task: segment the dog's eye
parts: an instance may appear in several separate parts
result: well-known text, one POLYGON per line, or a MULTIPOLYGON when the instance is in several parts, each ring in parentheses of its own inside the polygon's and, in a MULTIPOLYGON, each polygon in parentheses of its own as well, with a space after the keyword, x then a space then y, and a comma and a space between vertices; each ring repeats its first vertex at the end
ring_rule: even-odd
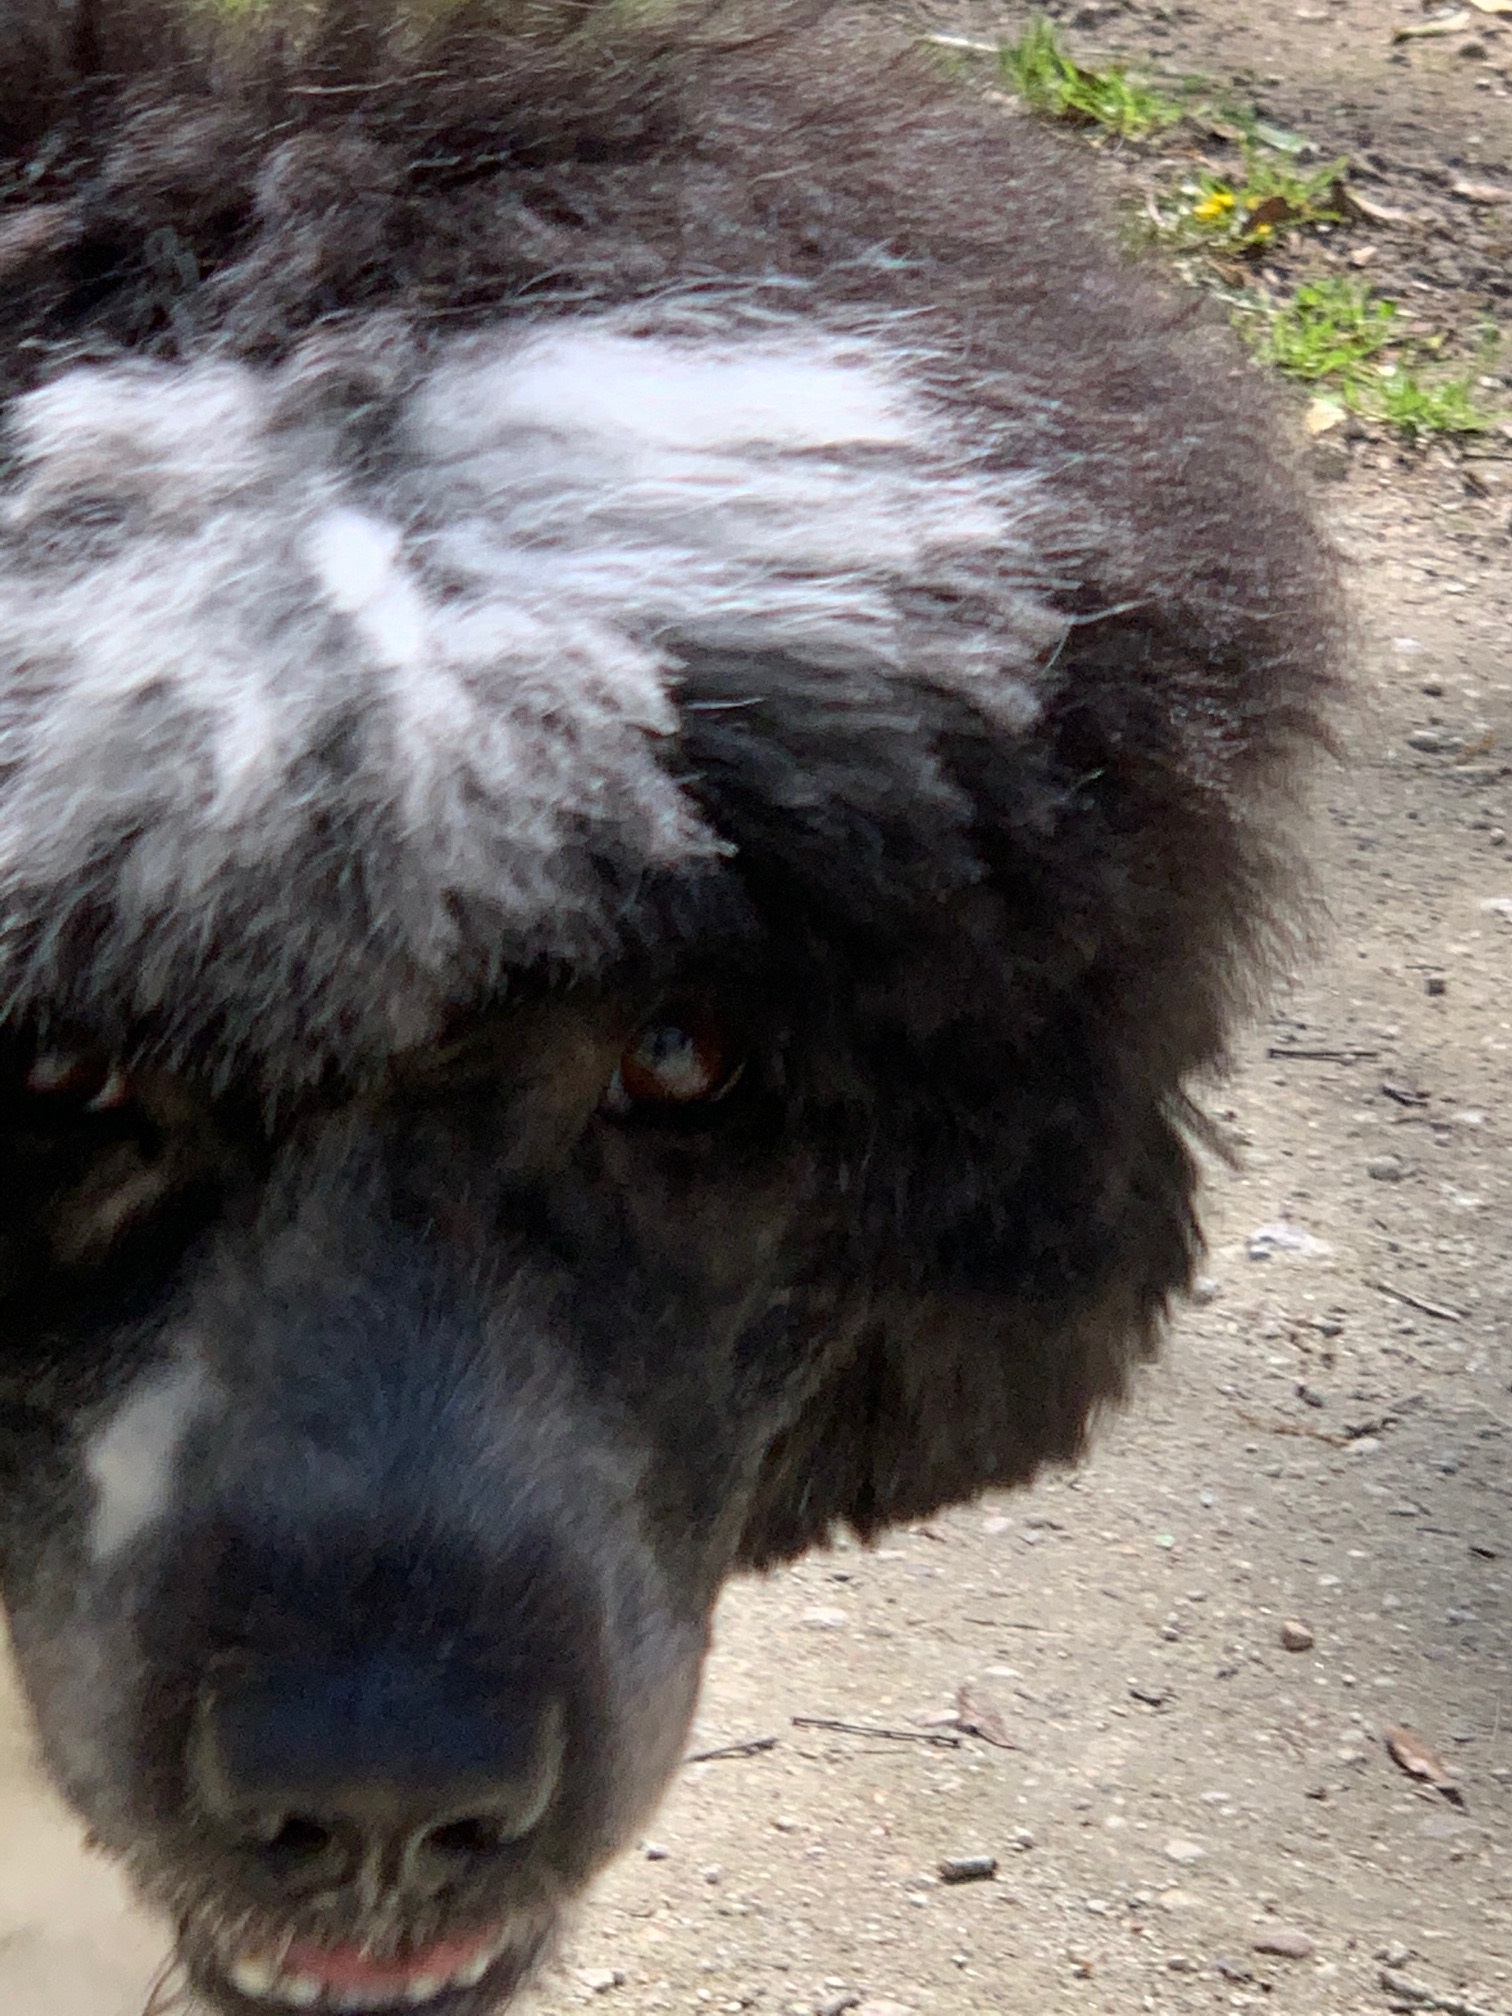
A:
POLYGON ((731 1031, 712 1013, 695 1007, 667 1012, 640 1028, 622 1055, 605 1096, 605 1110, 618 1116, 684 1109, 717 1103, 733 1089, 745 1069, 745 1058, 731 1031))
POLYGON ((104 1113, 121 1111, 134 1103, 134 1091, 129 1077, 119 1062, 99 1052, 61 1050, 38 1053, 25 1074, 25 1089, 32 1096, 62 1110, 104 1113))

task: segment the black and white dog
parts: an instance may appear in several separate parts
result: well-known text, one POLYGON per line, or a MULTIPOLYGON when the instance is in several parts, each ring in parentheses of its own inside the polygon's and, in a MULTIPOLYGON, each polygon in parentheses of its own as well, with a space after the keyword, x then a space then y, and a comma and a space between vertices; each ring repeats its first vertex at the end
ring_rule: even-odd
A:
POLYGON ((734 1569, 786 1559, 845 1523, 862 1534, 1072 1456, 1187 1280, 1195 1248, 1188 1078, 1220 1058, 1231 1015, 1285 939, 1287 787, 1331 687, 1333 585, 1262 400, 1229 344, 1120 263, 1063 153, 842 15, 473 0, 0 0, 0 1562, 21 1670, 57 1784, 178 1932, 192 1994, 226 2016, 282 2007, 478 2016, 509 1999, 569 1901, 642 1823, 679 1759, 718 1589, 734 1569))

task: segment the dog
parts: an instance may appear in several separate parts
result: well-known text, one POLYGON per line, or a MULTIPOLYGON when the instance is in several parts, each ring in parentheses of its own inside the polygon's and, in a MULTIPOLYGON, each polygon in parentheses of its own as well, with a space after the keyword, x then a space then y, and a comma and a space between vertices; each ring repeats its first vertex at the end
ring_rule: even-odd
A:
POLYGON ((575 1896, 640 1828, 679 1762, 720 1586, 849 1530, 863 1536, 1069 1459, 1151 1349, 1197 1255, 1192 1085, 1292 941, 1298 761, 1324 740, 1339 656, 1334 577, 1266 397, 1226 334, 1121 258, 1084 170, 1038 129, 943 82, 875 23, 821 6, 698 10, 484 0, 3 0, 0 9, 0 1110, 8 1172, 0 1220, 0 1573, 47 1768, 94 1838, 176 1928, 186 1994, 223 2016, 291 2009, 482 2016, 511 2000, 575 1896))

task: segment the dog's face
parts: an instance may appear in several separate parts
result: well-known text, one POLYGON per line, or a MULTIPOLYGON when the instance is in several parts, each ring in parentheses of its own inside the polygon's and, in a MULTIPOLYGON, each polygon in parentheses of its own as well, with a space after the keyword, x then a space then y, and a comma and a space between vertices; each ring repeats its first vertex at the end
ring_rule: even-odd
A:
POLYGON ((11 1235, 11 1306, 30 1312, 35 1405, 7 1421, 5 1571, 20 1655, 53 1767, 97 1837, 180 1922, 192 1974, 219 2005, 483 2008, 519 1978, 564 1900, 624 1842, 667 1781, 690 1716, 713 1600, 736 1555, 763 1457, 833 1364, 843 1340, 815 1269, 827 1241, 814 1157, 786 1124, 789 1031, 778 1002, 691 981, 670 995, 540 1001, 486 1018, 394 1068, 362 1098, 311 1102, 272 1129, 184 1079, 65 1049, 10 1056, 4 1130, 28 1210, 11 1235))
POLYGON ((1019 490, 974 473, 886 349, 802 328, 660 336, 593 320, 421 357, 391 335, 309 348, 286 368, 79 369, 21 404, 4 523, 0 981, 13 1008, 0 1042, 7 1199, 0 1231, 4 1595, 51 1769, 95 1836, 177 1922, 190 1976, 214 2005, 483 2010, 522 1979, 562 1907, 642 1820, 679 1758, 717 1592, 728 1572, 1066 1454, 1186 1263, 1186 1164, 1147 1089, 1132 1101, 1095 1059, 1058 1002, 1088 958, 1079 901, 1050 916, 1043 863, 1000 892, 970 830, 994 744, 1023 738, 1019 816, 1032 825, 1076 785, 1047 777, 1032 733, 1065 623, 999 565, 1019 490), (1112 1291, 1137 1218, 1151 1235, 1113 1313, 1066 1339, 1112 1291), (1131 1208, 1131 1169, 1158 1165, 1152 1208, 1131 1208), (1085 1084, 1026 1064, 1070 1046, 1085 1084), (1004 663, 982 680, 980 620, 1004 663))
POLYGON ((1272 817, 1329 682, 1328 574, 1257 403, 1086 230, 1079 186, 1021 130, 870 58, 840 91, 811 23, 676 55, 650 9, 646 48, 613 61, 570 7, 558 47, 488 39, 551 8, 405 9, 405 34, 368 46, 365 8, 17 4, 0 24, 0 1134, 0 1580, 50 1769, 96 1838, 174 1921, 198 1996, 225 2016, 277 2008, 479 2016, 509 2000, 569 1900, 640 1824, 679 1760, 717 1591, 731 1569, 788 1559, 844 1522, 863 1535, 1074 1455, 1188 1276, 1196 1242, 1183 1086, 1218 1057, 1289 884, 1272 817))

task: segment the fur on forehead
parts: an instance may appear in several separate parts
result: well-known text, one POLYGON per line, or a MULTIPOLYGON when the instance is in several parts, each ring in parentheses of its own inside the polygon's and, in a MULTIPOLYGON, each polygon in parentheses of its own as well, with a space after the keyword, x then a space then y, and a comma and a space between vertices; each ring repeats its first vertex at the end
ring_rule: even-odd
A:
MULTIPOLYGON (((904 331, 881 324, 859 333, 673 304, 656 311, 551 321, 419 349, 402 328, 378 320, 313 340, 272 370, 232 361, 77 365, 13 406, 11 477, 0 503, 0 999, 23 1018, 50 1014, 254 1074, 273 1092, 325 1070, 369 1068, 523 969, 591 977, 668 928, 652 892, 724 891, 712 907, 738 918, 745 862, 699 802, 681 707, 764 707, 763 667, 779 667, 786 696, 869 735, 879 708, 907 724, 938 695, 1010 740, 1029 727, 1064 625, 1039 598, 1031 555, 1046 545, 1033 486, 974 462, 909 375, 904 331), (744 691, 699 697, 709 665, 744 691)), ((848 770, 831 748, 806 793, 843 824, 848 770)), ((875 794, 874 749, 855 761, 856 790, 875 794)))

